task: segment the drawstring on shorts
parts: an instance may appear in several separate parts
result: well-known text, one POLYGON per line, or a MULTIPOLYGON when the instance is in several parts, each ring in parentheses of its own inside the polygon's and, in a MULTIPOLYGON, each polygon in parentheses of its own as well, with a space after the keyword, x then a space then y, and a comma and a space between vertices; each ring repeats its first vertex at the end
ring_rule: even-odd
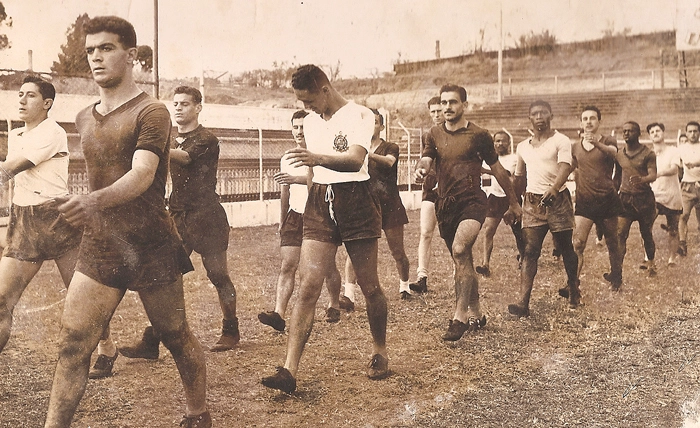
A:
POLYGON ((329 205, 329 213, 331 218, 336 225, 337 225, 337 220, 336 222, 333 206, 334 197, 334 193, 331 185, 329 184, 327 187, 325 196, 325 200, 329 205))

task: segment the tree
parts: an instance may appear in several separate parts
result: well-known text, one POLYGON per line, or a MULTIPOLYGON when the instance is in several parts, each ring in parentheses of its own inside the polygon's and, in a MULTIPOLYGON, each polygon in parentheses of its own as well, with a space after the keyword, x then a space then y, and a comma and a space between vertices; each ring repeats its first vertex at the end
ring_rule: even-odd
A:
MULTIPOLYGON (((4 5, 0 1, 0 28, 3 24, 8 28, 12 27, 12 18, 7 15, 4 5)), ((11 46, 8 36, 5 34, 0 34, 0 50, 12 47, 11 46)))

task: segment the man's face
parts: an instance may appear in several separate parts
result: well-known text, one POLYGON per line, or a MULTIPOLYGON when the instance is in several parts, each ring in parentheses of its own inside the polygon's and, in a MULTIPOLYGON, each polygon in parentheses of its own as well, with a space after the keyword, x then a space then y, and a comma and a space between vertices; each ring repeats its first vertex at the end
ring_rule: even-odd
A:
POLYGON ((443 92, 441 95, 441 103, 442 111, 445 121, 452 123, 458 122, 462 118, 466 102, 462 102, 458 92, 443 92))
POLYGON ((581 125, 584 131, 588 133, 596 133, 598 130, 600 125, 598 117, 597 112, 590 110, 586 110, 581 115, 581 125))
POLYGON ((539 105, 535 105, 530 109, 529 114, 529 118, 534 128, 540 132, 548 130, 550 127, 551 121, 553 116, 546 106, 539 105))
POLYGON ((686 134, 689 143, 693 144, 697 143, 700 137, 700 129, 695 125, 688 125, 686 128, 686 134))
POLYGON ((303 103, 304 109, 313 111, 322 116, 328 109, 327 91, 323 88, 316 92, 311 92, 307 90, 294 90, 297 99, 303 103))
POLYGON ((137 48, 124 48, 119 41, 119 36, 115 34, 106 32, 86 35, 85 44, 85 50, 92 73, 93 78, 100 87, 107 88, 116 87, 123 81, 128 69, 132 68, 137 52, 137 48))
POLYGON ((494 138, 494 147, 498 155, 501 156, 508 154, 509 150, 510 140, 507 134, 501 133, 497 133, 494 138))
POLYGON ((20 89, 18 94, 19 98, 19 116, 22 121, 31 123, 41 119, 46 113, 52 105, 52 99, 44 99, 39 91, 39 87, 34 83, 29 82, 23 84, 20 89))
POLYGON ((384 125, 381 122, 380 116, 379 116, 375 114, 374 117, 374 122, 373 139, 379 138, 380 134, 384 129, 384 125))
POLYGON ((303 126, 304 118, 296 118, 292 120, 292 133, 294 140, 297 145, 301 147, 306 148, 306 142, 305 142, 303 126))
POLYGON ((442 108, 440 104, 430 104, 429 109, 430 115, 434 125, 438 125, 442 124, 445 120, 445 119, 442 112, 442 108))
POLYGON ((175 94, 173 100, 175 122, 179 125, 186 125, 194 122, 198 120, 198 116, 202 108, 201 104, 194 101, 192 95, 181 93, 179 94, 175 94))
POLYGON ((655 126, 651 128, 650 128, 648 133, 653 143, 663 143, 664 141, 664 132, 659 126, 655 126))
POLYGON ((622 131, 624 142, 638 141, 640 134, 640 132, 633 124, 627 123, 623 125, 622 131))

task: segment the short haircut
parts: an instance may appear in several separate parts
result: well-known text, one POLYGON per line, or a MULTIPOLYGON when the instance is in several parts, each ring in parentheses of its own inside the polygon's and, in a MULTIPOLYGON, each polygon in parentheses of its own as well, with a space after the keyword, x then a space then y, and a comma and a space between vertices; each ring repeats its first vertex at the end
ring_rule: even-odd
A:
POLYGON ((132 24, 125 19, 115 16, 98 16, 89 20, 84 24, 83 29, 86 35, 91 35, 103 32, 114 34, 119 36, 119 41, 125 49, 137 47, 137 39, 135 30, 132 24))
POLYGON ((185 94, 191 96, 193 100, 196 104, 202 104, 202 96, 201 92, 197 89, 193 87, 189 86, 177 86, 174 91, 174 95, 181 94, 185 94))
POLYGON ((657 126, 663 131, 665 131, 665 127, 663 123, 658 122, 655 122, 648 124, 646 128, 647 133, 649 133, 652 128, 657 126))
POLYGON ((428 106, 430 109, 430 106, 435 105, 439 105, 441 104, 441 100, 440 97, 436 96, 433 96, 428 102, 428 106))
POLYGON ((330 81, 324 71, 315 65, 309 64, 300 66, 293 74, 291 83, 294 90, 305 90, 312 93, 319 92, 324 85, 330 85, 330 81))
POLYGON ((496 136, 499 135, 505 135, 510 143, 511 139, 510 135, 506 132, 501 130, 502 131, 498 131, 493 134, 493 138, 495 141, 496 136))
POLYGON ((298 110, 294 112, 291 119, 292 121, 296 119, 302 119, 306 117, 309 113, 307 111, 303 110, 298 110))
POLYGON ((602 120, 600 119, 602 118, 600 110, 596 106, 590 105, 584 106, 581 112, 582 113, 586 111, 592 111, 596 112, 598 120, 602 120))
POLYGON ((56 93, 55 88, 53 84, 43 79, 37 75, 28 75, 23 79, 22 84, 31 83, 35 84, 37 86, 42 97, 42 99, 50 99, 55 100, 56 93))
POLYGON ((700 123, 699 123, 695 121, 691 121, 686 124, 686 132, 689 125, 690 126, 694 126, 700 130, 700 123))
POLYGON ((467 93, 465 88, 457 85, 451 84, 444 84, 440 89, 440 94, 447 92, 454 92, 458 93, 462 102, 466 102, 467 100, 467 93))
POLYGON ((384 119, 381 113, 376 109, 372 109, 374 108, 370 109, 373 113, 374 115, 379 117, 379 121, 382 126, 384 125, 384 119))
POLYGON ((679 141, 682 138, 686 138, 686 139, 688 138, 686 134, 685 133, 681 133, 678 137, 679 141))
POLYGON ((552 109, 550 104, 547 102, 543 100, 536 100, 531 103, 529 107, 528 112, 529 113, 534 107, 539 106, 545 107, 550 113, 552 113, 552 109))
POLYGON ((637 122, 633 121, 628 121, 624 123, 627 124, 631 124, 635 128, 637 132, 641 134, 641 128, 639 124, 637 122))

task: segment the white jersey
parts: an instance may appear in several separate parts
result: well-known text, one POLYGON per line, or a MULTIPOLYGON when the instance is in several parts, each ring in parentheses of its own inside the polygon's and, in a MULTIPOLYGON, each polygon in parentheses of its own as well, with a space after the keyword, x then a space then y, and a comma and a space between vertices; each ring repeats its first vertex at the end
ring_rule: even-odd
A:
MULTIPOLYGON (((313 153, 327 155, 337 155, 346 151, 353 145, 358 145, 362 147, 369 153, 372 135, 374 131, 374 114, 367 108, 350 101, 342 107, 328 120, 324 120, 320 115, 313 113, 309 114, 304 120, 304 134, 308 150, 313 153)), ((330 184, 343 182, 364 181, 369 180, 368 165, 368 158, 366 154, 363 164, 358 172, 339 172, 320 166, 313 166, 313 182, 320 184, 330 184)))
POLYGON ((680 156, 684 170, 682 181, 691 183, 700 182, 700 166, 692 167, 688 167, 685 163, 700 163, 700 143, 686 143, 679 146, 680 156))
MULTIPOLYGON (((571 142, 569 138, 563 134, 555 132, 553 136, 548 139, 539 146, 535 148, 531 143, 531 137, 518 144, 516 151, 519 159, 522 159, 524 166, 522 169, 516 169, 515 176, 521 176, 527 174, 527 180, 526 191, 535 194, 544 194, 554 183, 556 179, 558 170, 558 164, 563 163, 572 164, 571 142)), ((567 187, 565 182, 559 190, 561 192, 567 187)))
POLYGON ((49 201, 56 197, 64 196, 69 193, 67 188, 69 155, 66 132, 52 118, 47 118, 34 128, 28 131, 25 127, 10 130, 8 137, 8 152, 7 159, 24 158, 30 161, 35 166, 19 173, 14 178, 14 189, 13 204, 20 206, 29 206, 38 205, 49 201))
MULTIPOLYGON (((506 170, 512 175, 514 175, 517 163, 517 155, 513 153, 514 154, 508 154, 503 156, 499 156, 499 161, 504 168, 506 170)), ((489 194, 493 195, 497 197, 505 197, 506 195, 504 190, 496 178, 492 176, 491 179, 491 184, 489 190, 489 194)))
MULTIPOLYGON (((673 175, 657 176, 657 179, 651 183, 651 187, 654 193, 656 202, 670 209, 677 210, 682 210, 682 201, 680 184, 678 178, 678 174, 673 175)), ((676 171, 681 165, 679 152, 675 146, 665 146, 662 151, 656 153, 657 170, 664 170, 672 167, 676 171)))
MULTIPOLYGON (((307 185, 297 184, 291 184, 289 190, 289 209, 300 214, 304 213, 306 202, 308 195, 308 189, 307 185)), ((280 171, 296 177, 304 176, 305 178, 308 174, 308 167, 305 166, 295 167, 291 165, 287 155, 282 157, 280 164, 280 171)))

